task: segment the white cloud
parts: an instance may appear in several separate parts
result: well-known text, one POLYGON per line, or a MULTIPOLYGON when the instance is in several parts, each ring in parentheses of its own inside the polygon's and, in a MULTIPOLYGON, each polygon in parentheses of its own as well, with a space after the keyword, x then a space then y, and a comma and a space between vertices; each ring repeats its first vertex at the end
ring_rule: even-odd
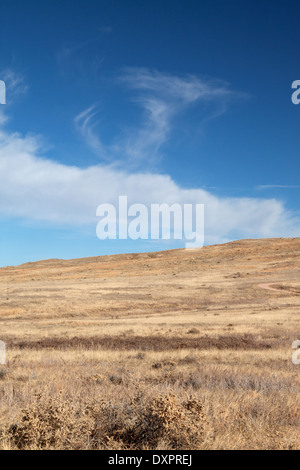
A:
POLYGON ((202 189, 186 190, 175 184, 169 176, 151 173, 140 173, 136 174, 102 165, 82 169, 74 166, 63 165, 40 156, 39 141, 34 137, 8 133, 2 130, 0 134, 0 214, 9 217, 20 217, 32 220, 47 221, 56 224, 70 224, 75 225, 96 224, 95 212, 98 205, 102 203, 117 203, 119 195, 127 195, 130 203, 205 203, 206 221, 205 228, 206 242, 211 243, 227 241, 232 238, 253 237, 300 236, 300 219, 287 211, 282 203, 274 199, 228 198, 219 198, 202 189))

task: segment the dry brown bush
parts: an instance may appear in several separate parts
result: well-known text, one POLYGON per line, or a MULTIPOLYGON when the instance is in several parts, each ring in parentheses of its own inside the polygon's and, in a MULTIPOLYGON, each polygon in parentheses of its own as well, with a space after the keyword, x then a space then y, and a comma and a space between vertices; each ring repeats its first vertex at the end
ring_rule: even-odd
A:
POLYGON ((182 450, 185 449, 197 449, 203 437, 204 428, 206 423, 203 408, 197 399, 190 398, 185 401, 180 401, 177 396, 172 393, 167 396, 161 395, 153 398, 142 412, 138 418, 134 431, 135 442, 140 449, 146 446, 151 449, 156 449, 162 440, 167 445, 168 449, 182 450))
POLYGON ((36 400, 33 404, 23 410, 20 422, 8 429, 13 441, 17 448, 22 450, 27 449, 73 449, 87 447, 94 427, 94 421, 92 416, 84 412, 77 412, 73 404, 63 400, 59 397, 46 399, 41 395, 37 395, 36 400))
POLYGON ((19 423, 10 428, 9 433, 14 444, 20 450, 30 449, 134 449, 138 450, 147 449, 155 450, 162 442, 171 449, 195 449, 200 445, 206 423, 202 405, 196 399, 191 397, 186 400, 181 400, 173 394, 160 394, 152 398, 146 404, 144 395, 138 394, 129 401, 118 405, 103 400, 98 402, 88 402, 79 407, 59 397, 46 399, 42 395, 38 395, 32 405, 23 410, 19 423))

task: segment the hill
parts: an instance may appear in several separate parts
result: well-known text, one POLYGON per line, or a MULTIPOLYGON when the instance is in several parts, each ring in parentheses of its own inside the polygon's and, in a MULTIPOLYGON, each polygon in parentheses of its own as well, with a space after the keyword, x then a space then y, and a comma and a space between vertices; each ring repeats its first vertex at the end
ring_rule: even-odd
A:
MULTIPOLYGON (((171 444, 164 430, 158 440, 150 441, 139 441, 128 441, 127 410, 136 415, 137 420, 143 416, 140 408, 132 409, 132 403, 154 403, 158 406, 179 407, 177 417, 186 414, 186 396, 190 394, 206 416, 207 430, 190 441, 184 440, 186 448, 299 448, 298 432, 300 421, 300 383, 298 366, 292 363, 292 342, 300 338, 300 238, 282 239, 245 240, 193 250, 174 250, 162 252, 108 256, 70 260, 48 260, 0 269, 0 339, 6 342, 8 363, 0 373, 2 397, 0 425, 14 422, 17 409, 21 423, 24 405, 49 410, 59 394, 59 406, 68 407, 70 402, 78 415, 86 409, 88 400, 104 403, 120 414, 112 420, 118 429, 124 425, 127 430, 122 436, 107 428, 108 441, 98 440, 96 448, 160 448, 180 448, 179 442, 171 444), (32 400, 38 393, 40 399, 32 400)), ((72 445, 88 449, 89 438, 78 444, 75 438, 72 445)), ((35 417, 32 422, 27 420, 30 436, 36 421, 36 412, 31 411, 35 417)), ((1 447, 18 445, 10 437, 1 447)), ((37 448, 34 438, 22 447, 37 448)), ((60 443, 55 440, 47 447, 59 449, 60 443)))

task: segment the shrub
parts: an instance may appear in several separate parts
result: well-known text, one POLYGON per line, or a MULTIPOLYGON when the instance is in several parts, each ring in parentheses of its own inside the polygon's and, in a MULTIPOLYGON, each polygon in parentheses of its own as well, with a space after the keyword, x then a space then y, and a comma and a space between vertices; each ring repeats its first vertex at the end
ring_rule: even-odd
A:
POLYGON ((87 414, 75 412, 73 404, 62 400, 60 396, 56 398, 44 399, 42 395, 37 395, 36 400, 32 405, 22 411, 20 423, 10 428, 10 433, 17 448, 22 449, 49 449, 53 448, 60 449, 72 449, 84 447, 88 445, 89 438, 94 427, 94 423, 92 417, 87 414))
POLYGON ((202 440, 205 426, 205 418, 202 405, 194 398, 183 401, 173 394, 160 394, 151 399, 145 404, 145 396, 140 394, 135 396, 128 402, 120 403, 116 405, 108 401, 91 402, 83 404, 78 410, 71 402, 63 401, 61 397, 46 399, 39 395, 34 403, 29 407, 23 410, 19 423, 10 428, 10 432, 14 445, 19 449, 133 449, 140 450, 147 449, 154 450, 163 444, 170 449, 196 449, 202 440))

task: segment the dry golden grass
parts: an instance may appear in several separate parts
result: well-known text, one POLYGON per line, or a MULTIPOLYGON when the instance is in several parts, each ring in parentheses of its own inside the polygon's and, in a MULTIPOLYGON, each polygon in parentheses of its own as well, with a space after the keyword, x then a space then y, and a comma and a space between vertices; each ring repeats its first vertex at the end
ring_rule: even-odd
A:
POLYGON ((180 250, 167 252, 66 261, 53 260, 0 270, 0 339, 7 343, 7 365, 0 368, 0 449, 299 449, 300 399, 300 367, 292 364, 292 342, 300 337, 299 306, 300 269, 299 265, 300 239, 275 240, 250 240, 193 251, 180 250), (267 290, 262 285, 270 285, 277 290, 267 290))

